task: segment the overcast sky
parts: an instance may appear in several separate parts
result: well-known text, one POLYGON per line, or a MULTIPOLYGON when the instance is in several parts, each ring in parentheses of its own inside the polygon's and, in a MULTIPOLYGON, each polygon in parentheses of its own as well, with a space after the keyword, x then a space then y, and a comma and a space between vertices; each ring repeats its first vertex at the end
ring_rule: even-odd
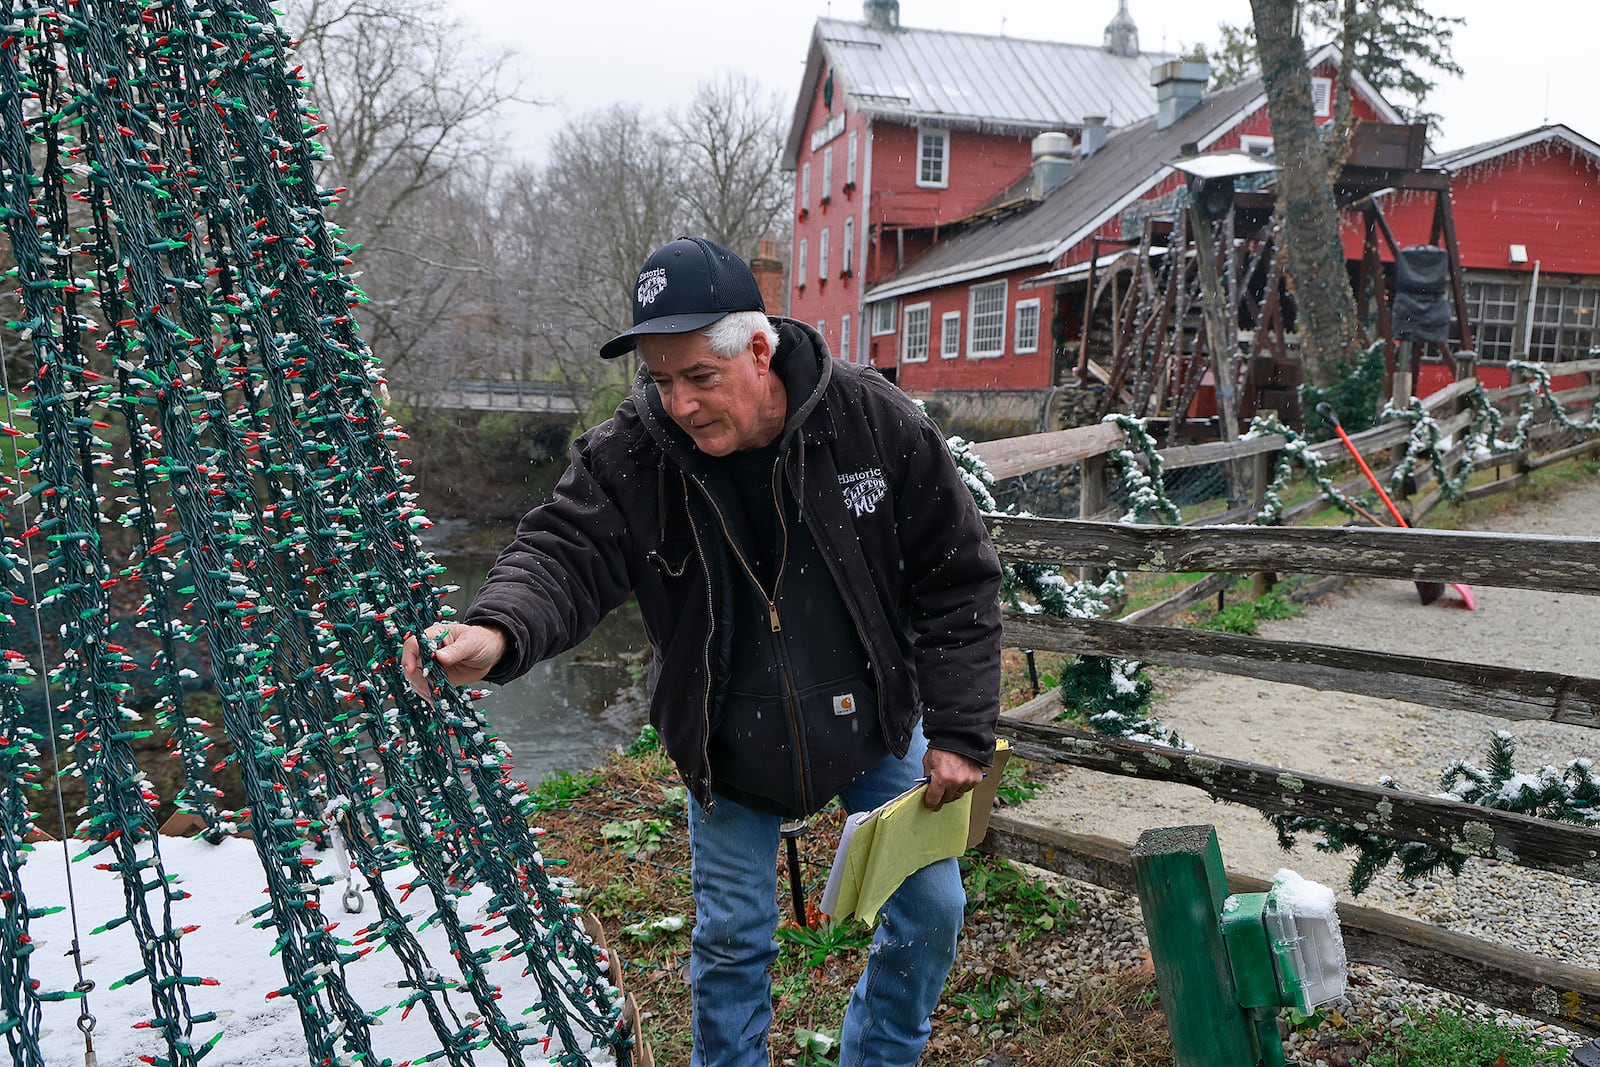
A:
MULTIPOLYGON (((512 117, 511 144, 534 156, 567 119, 618 101, 634 101, 652 109, 687 101, 699 81, 729 68, 749 73, 779 93, 789 108, 796 97, 812 26, 818 16, 860 19, 862 6, 852 0, 570 0, 558 3, 523 0, 445 0, 485 43, 515 49, 521 56, 531 92, 550 104, 518 108, 512 117)), ((1428 103, 1445 118, 1436 150, 1459 147, 1552 122, 1564 122, 1586 136, 1600 139, 1600 96, 1592 85, 1600 7, 1594 0, 1430 0, 1430 9, 1467 16, 1452 45, 1465 78, 1444 78, 1428 103)), ((1118 4, 1110 0, 901 0, 901 25, 1098 44, 1118 4)), ((1174 50, 1196 43, 1216 43, 1218 22, 1245 23, 1251 15, 1248 0, 1129 0, 1143 50, 1174 50)))

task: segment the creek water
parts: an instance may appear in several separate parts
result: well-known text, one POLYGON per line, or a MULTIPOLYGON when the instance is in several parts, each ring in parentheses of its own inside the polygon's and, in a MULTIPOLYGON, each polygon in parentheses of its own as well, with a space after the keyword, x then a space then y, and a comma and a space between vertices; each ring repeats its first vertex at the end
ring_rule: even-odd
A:
MULTIPOLYGON (((592 767, 606 750, 634 741, 645 721, 642 702, 620 699, 633 682, 629 663, 640 664, 645 641, 636 608, 631 603, 607 616, 588 639, 576 648, 535 666, 529 673, 507 685, 493 688, 477 704, 514 754, 517 775, 532 784, 549 775, 592 767)), ((460 587, 446 599, 459 610, 464 609, 481 585, 492 560, 479 557, 452 557, 441 552, 437 558, 448 569, 437 582, 460 587)))

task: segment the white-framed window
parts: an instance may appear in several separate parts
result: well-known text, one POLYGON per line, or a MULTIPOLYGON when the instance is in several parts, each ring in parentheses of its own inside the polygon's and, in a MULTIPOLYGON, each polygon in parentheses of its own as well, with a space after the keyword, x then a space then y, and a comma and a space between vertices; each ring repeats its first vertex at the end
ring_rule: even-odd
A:
POLYGON ((1003 355, 1005 345, 1005 318, 1008 284, 1004 279, 994 282, 978 284, 969 287, 968 357, 973 358, 985 358, 1003 355))
POLYGON ((953 311, 944 313, 941 318, 940 357, 944 359, 956 358, 960 355, 961 339, 961 311, 953 311))
POLYGON ((853 130, 848 134, 846 152, 846 170, 845 181, 847 185, 855 185, 857 178, 858 150, 858 131, 853 130))
POLYGON ((841 272, 847 275, 853 272, 853 262, 855 242, 855 234, 854 217, 845 217, 843 224, 843 230, 841 256, 841 272))
POLYGON ((1040 298, 1029 299, 1016 304, 1013 335, 1015 352, 1019 354, 1038 352, 1040 327, 1040 298))
POLYGON ((810 203, 811 187, 811 170, 810 161, 802 163, 800 178, 800 207, 802 211, 808 209, 810 203))
POLYGON ((803 288, 808 277, 808 238, 801 238, 798 243, 797 258, 795 277, 797 286, 803 288))
POLYGON ((840 316, 840 327, 839 342, 837 350, 839 357, 847 361, 850 359, 851 327, 851 314, 845 313, 840 316))
POLYGON ((830 241, 830 231, 825 226, 820 233, 818 251, 818 279, 826 280, 828 276, 830 241))
MULTIPOLYGON (((1485 280, 1468 280, 1464 291, 1470 320, 1473 324, 1474 343, 1480 360, 1508 360, 1513 359, 1521 338, 1519 310, 1527 291, 1526 287, 1510 280, 1489 279, 1485 280)), ((1454 345, 1460 345, 1460 325, 1452 315, 1451 340, 1454 345)))
POLYGON ((901 360, 906 363, 925 362, 928 357, 931 308, 929 303, 905 306, 901 351, 901 360))
POLYGON ((1244 134, 1240 139, 1240 150, 1250 155, 1260 157, 1268 156, 1272 153, 1274 141, 1272 137, 1268 136, 1244 134))
POLYGON ((833 144, 824 147, 822 167, 822 177, 821 200, 825 203, 830 200, 833 183, 833 144))
POLYGON ((918 140, 917 177, 916 184, 920 187, 944 188, 948 186, 949 170, 949 150, 950 132, 944 129, 920 128, 918 140))
POLYGON ((876 336, 894 333, 896 328, 896 305, 894 299, 877 301, 871 305, 872 320, 871 325, 871 335, 876 336))
POLYGON ((1544 284, 1539 290, 1533 310, 1533 324, 1528 353, 1528 359, 1542 362, 1580 360, 1588 358, 1600 337, 1595 331, 1600 315, 1600 290, 1587 286, 1544 284))
POLYGON ((826 344, 826 330, 827 326, 825 318, 819 318, 815 324, 818 333, 826 344))
POLYGON ((1333 107, 1332 97, 1333 91, 1333 79, 1322 77, 1312 77, 1311 84, 1314 114, 1316 118, 1327 118, 1333 115, 1333 107))

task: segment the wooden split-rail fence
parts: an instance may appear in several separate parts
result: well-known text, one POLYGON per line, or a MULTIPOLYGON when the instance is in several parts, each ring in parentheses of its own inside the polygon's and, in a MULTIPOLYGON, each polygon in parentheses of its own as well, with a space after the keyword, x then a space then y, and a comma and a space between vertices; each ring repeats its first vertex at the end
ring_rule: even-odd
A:
MULTIPOLYGON (((1081 464, 1080 520, 991 516, 990 531, 1003 559, 1071 567, 1211 574, 1159 604, 1114 621, 1065 619, 1010 612, 1005 621, 1005 643, 1013 648, 1120 657, 1166 666, 1192 667, 1319 689, 1396 698, 1441 709, 1600 728, 1600 678, 1159 626, 1246 573, 1261 588, 1277 573, 1448 582, 1600 595, 1600 542, 1593 539, 1353 526, 1295 526, 1331 506, 1319 498, 1283 512, 1282 526, 1249 526, 1255 505, 1182 526, 1118 525, 1106 505, 1107 452, 1124 447, 1120 429, 1100 425, 974 445, 997 479, 1066 463, 1081 464)), ((1002 718, 1001 731, 1022 758, 1183 785, 1259 810, 1340 821, 1389 836, 1600 883, 1600 827, 1563 823, 1303 771, 1122 740, 1053 724, 1053 693, 1002 718)), ((1406 978, 1582 1033, 1600 1034, 1600 973, 1369 908, 1341 903, 1339 910, 1349 957, 1406 978)), ((1135 889, 1128 844, 1043 827, 997 812, 982 849, 1125 893, 1135 889)), ((1470 498, 1517 487, 1544 464, 1600 452, 1600 434, 1578 442, 1547 414, 1530 432, 1528 450, 1496 458, 1500 473, 1467 493, 1470 498)), ((1176 447, 1162 454, 1167 469, 1250 459, 1258 503, 1283 438, 1176 447)), ((1428 398, 1426 405, 1448 434, 1460 432, 1472 417, 1461 403, 1475 384, 1469 377, 1428 398)), ((1356 436, 1363 454, 1381 460, 1404 440, 1409 426, 1390 423, 1356 436)), ((1438 476, 1424 467, 1408 487, 1416 522, 1441 500, 1438 476)), ((1569 410, 1586 410, 1600 391, 1593 384, 1557 395, 1569 410)), ((1230 892, 1263 892, 1265 881, 1229 872, 1230 892)), ((1600 374, 1600 360, 1555 366, 1560 373, 1600 374)), ((1344 453, 1337 441, 1315 447, 1331 461, 1344 453)), ((1489 394, 1498 403, 1523 395, 1516 387, 1489 394)))

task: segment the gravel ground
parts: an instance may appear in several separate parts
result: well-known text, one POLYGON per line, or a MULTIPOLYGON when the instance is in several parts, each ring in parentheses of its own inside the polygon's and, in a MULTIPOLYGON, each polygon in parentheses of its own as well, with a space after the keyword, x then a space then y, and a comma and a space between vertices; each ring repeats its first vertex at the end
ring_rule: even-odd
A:
MULTIPOLYGON (((1595 734, 1583 728, 1524 722, 1195 671, 1159 671, 1157 713, 1200 750, 1373 784, 1387 773, 1406 789, 1435 792, 1441 770, 1460 757, 1482 765, 1491 733, 1504 727, 1519 737, 1519 770, 1600 754, 1595 734)), ((1261 636, 1600 676, 1600 597, 1479 587, 1477 612, 1419 602, 1411 582, 1361 581, 1309 608, 1301 618, 1263 625, 1261 636)), ((1386 869, 1358 902, 1577 965, 1600 969, 1600 885, 1473 859, 1459 878, 1445 874, 1408 884, 1386 869)), ((1350 856, 1315 853, 1306 837, 1291 854, 1282 851, 1269 824, 1251 808, 1212 801, 1198 790, 1071 769, 1017 813, 1023 818, 1132 843, 1145 828, 1198 823, 1215 824, 1226 866, 1268 878, 1285 866, 1333 888, 1347 901, 1350 856)), ((1600 480, 1585 480, 1579 486, 1477 524, 1482 530, 1590 536, 1600 527, 1600 480)), ((1383 1026, 1406 1005, 1426 1009, 1448 1005, 1487 1015, 1487 1009, 1358 965, 1353 970, 1348 1017, 1383 1026)), ((1111 939, 1098 950, 1087 936, 1084 951, 1132 960, 1144 947, 1136 900, 1073 884, 1088 913, 1110 909, 1090 934, 1136 932, 1130 942, 1111 939)), ((1552 1043, 1577 1044, 1583 1039, 1564 1031, 1528 1022, 1552 1043)))

